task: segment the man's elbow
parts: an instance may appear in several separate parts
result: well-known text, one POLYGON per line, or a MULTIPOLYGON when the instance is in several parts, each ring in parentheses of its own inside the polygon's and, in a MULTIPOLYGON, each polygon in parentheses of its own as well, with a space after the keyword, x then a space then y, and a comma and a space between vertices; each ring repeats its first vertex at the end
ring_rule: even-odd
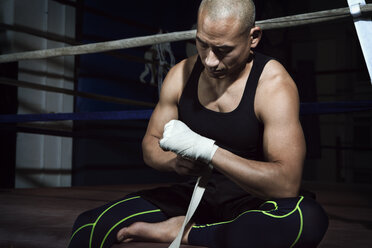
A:
POLYGON ((283 167, 279 175, 277 180, 278 184, 276 187, 276 190, 274 190, 275 194, 275 198, 286 198, 297 197, 299 194, 301 185, 302 173, 302 163, 291 164, 285 163, 281 163, 279 164, 283 167))
POLYGON ((283 176, 277 177, 276 183, 271 184, 269 189, 268 187, 265 193, 267 193, 266 197, 269 198, 286 198, 297 197, 299 194, 301 183, 301 176, 297 175, 297 173, 289 175, 284 173, 281 175, 283 176))
POLYGON ((282 185, 277 187, 277 190, 275 190, 273 195, 270 197, 277 198, 286 198, 297 197, 299 194, 300 186, 300 182, 295 182, 298 180, 294 181, 288 180, 286 182, 282 183, 282 185))
POLYGON ((282 194, 282 198, 297 197, 299 194, 299 185, 294 183, 289 183, 291 184, 286 185, 284 189, 282 194))
POLYGON ((142 141, 142 153, 143 159, 145 163, 146 164, 151 166, 151 152, 150 150, 148 136, 147 138, 146 134, 142 141))

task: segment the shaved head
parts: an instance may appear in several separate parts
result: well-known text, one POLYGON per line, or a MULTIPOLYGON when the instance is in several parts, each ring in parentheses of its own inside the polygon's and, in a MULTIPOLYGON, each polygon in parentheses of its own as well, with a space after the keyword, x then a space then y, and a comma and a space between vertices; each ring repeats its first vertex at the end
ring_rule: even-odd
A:
POLYGON ((222 19, 231 18, 231 17, 235 18, 239 21, 241 25, 242 31, 249 31, 254 26, 255 18, 255 8, 254 4, 252 0, 202 0, 199 8, 198 17, 199 19, 201 14, 213 20, 218 20, 222 19))

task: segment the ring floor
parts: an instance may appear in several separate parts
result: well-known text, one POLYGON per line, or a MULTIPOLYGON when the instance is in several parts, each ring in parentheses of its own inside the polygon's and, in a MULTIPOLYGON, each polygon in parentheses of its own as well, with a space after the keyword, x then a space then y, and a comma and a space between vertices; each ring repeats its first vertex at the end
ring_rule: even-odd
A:
MULTIPOLYGON (((77 215, 83 211, 103 204, 108 201, 117 199, 128 193, 141 189, 154 187, 159 185, 120 185, 118 186, 55 188, 24 189, 0 190, 0 248, 63 248, 67 247, 72 225, 77 215)), ((316 193, 318 201, 322 204, 329 216, 330 220, 329 228, 319 247, 323 248, 346 247, 355 247, 362 248, 372 247, 372 185, 323 184, 305 183, 305 187, 316 193)), ((166 248, 169 244, 134 242, 133 243, 113 245, 114 248, 134 248, 139 247, 166 248)), ((183 245, 182 248, 189 248, 196 247, 183 245)))

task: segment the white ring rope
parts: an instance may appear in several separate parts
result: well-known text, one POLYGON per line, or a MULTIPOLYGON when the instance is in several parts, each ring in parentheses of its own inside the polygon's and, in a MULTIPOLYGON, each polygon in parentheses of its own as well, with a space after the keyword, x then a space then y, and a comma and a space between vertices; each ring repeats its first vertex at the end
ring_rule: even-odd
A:
POLYGON ((192 39, 195 38, 196 30, 192 30, 190 31, 184 31, 164 34, 160 34, 147 36, 124 39, 105 42, 94 43, 90 44, 57 48, 53 49, 40 50, 34 51, 2 55, 0 57, 0 63, 8 62, 31 59, 40 59, 61 56, 86 54, 103 52, 108 51, 120 49, 124 49, 157 44, 167 42, 172 42, 192 39))
MULTIPOLYGON (((11 62, 23 60, 48 58, 60 56, 77 55, 96 53, 120 49, 124 49, 169 42, 188 40, 194 39, 196 34, 196 30, 192 30, 188 31, 184 31, 146 36, 96 43, 50 49, 0 55, 0 63, 11 62)), ((316 12, 266 20, 256 22, 256 25, 265 30, 310 24, 345 18, 351 16, 350 10, 348 7, 336 9, 316 12)), ((370 15, 372 11, 372 4, 367 4, 361 7, 361 13, 364 15, 368 14, 370 15)))
POLYGON ((147 107, 154 108, 156 103, 146 102, 140 101, 122 98, 110 96, 102 95, 91 93, 72 90, 52 86, 44 85, 37 84, 23 81, 0 77, 0 84, 2 84, 20 87, 32 89, 45 91, 57 93, 61 93, 74 96, 88 98, 97 100, 102 101, 115 103, 122 104, 126 104, 130 105, 147 107))

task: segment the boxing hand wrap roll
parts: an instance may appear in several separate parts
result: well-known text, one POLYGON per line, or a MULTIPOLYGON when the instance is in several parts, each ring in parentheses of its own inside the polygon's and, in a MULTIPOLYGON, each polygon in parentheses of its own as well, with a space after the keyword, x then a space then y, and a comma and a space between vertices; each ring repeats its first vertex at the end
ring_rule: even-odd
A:
POLYGON ((168 248, 179 248, 181 243, 185 228, 187 224, 191 219, 201 200, 213 168, 214 167, 210 163, 218 147, 213 140, 202 136, 194 132, 184 123, 178 120, 170 120, 164 127, 163 138, 159 141, 160 146, 163 150, 170 151, 187 158, 204 162, 209 166, 207 173, 199 177, 196 183, 184 221, 180 230, 176 238, 168 248))
POLYGON ((164 127, 163 137, 160 141, 160 147, 164 150, 173 152, 183 157, 186 157, 194 160, 198 160, 208 164, 210 163, 215 153, 218 148, 214 140, 204 137, 194 132, 185 124, 181 121, 177 120, 170 120, 164 127))
POLYGON ((185 218, 176 238, 173 241, 168 248, 179 248, 182 242, 182 240, 187 223, 188 224, 196 210, 201 200, 203 195, 209 179, 212 172, 213 167, 210 163, 208 168, 207 173, 197 179, 191 199, 188 208, 185 218))

